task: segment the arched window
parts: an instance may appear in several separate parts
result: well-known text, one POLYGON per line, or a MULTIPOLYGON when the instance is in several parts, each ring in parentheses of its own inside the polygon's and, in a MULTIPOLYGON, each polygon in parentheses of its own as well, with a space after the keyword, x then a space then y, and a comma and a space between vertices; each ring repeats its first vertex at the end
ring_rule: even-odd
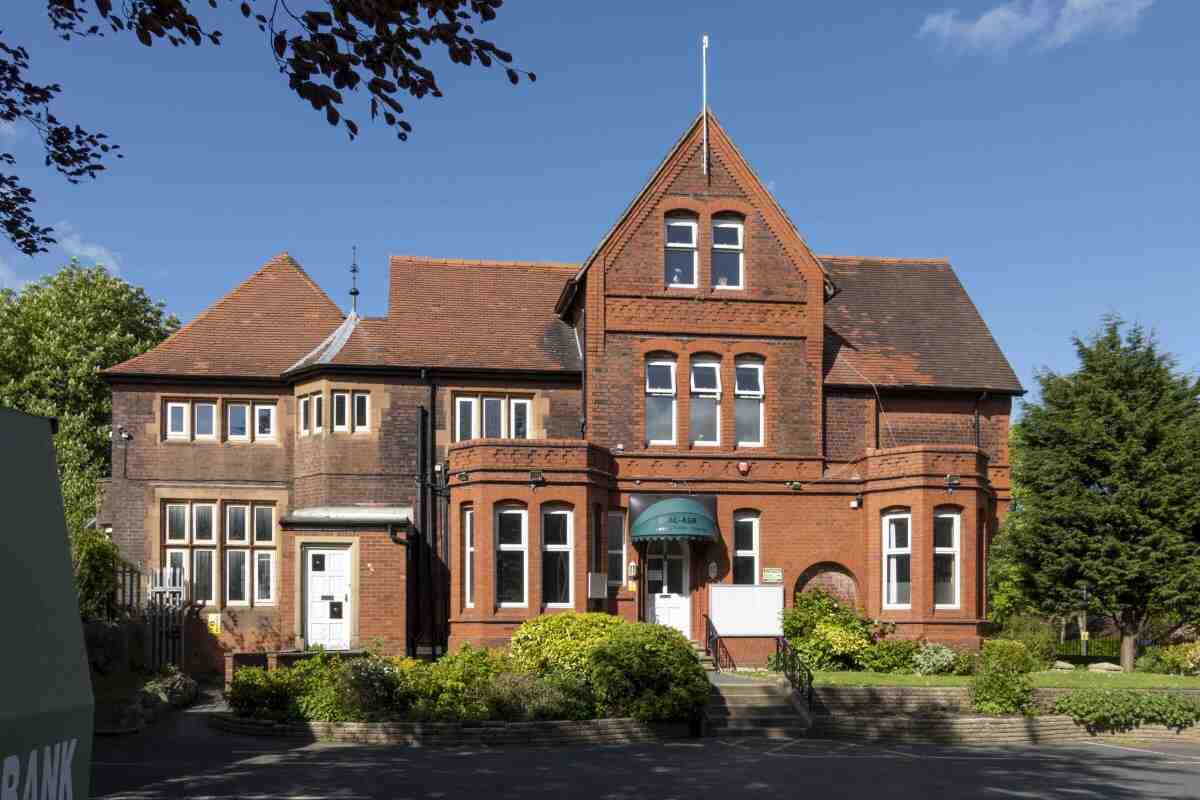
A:
POLYGON ((961 516, 957 508, 945 507, 935 510, 933 531, 934 559, 934 602, 936 608, 954 609, 959 607, 961 516))
POLYGON ((696 356, 691 360, 690 373, 689 417, 689 442, 694 445, 705 446, 715 446, 719 444, 721 383, 720 376, 720 360, 712 356, 696 356))
POLYGON ((735 290, 744 288, 743 240, 744 226, 741 216, 732 214, 722 214, 713 218, 712 225, 711 281, 713 288, 735 290))
POLYGON ((738 357, 735 367, 735 439, 738 447, 761 447, 764 443, 764 365, 761 359, 753 357, 738 357))
POLYGON ((542 541, 542 601, 547 607, 571 608, 573 603, 573 515, 571 507, 561 506, 543 507, 541 523, 542 541))
POLYGON ((882 523, 883 545, 883 607, 891 609, 906 609, 911 607, 911 513, 906 509, 889 511, 883 517, 882 523))
POLYGON ((693 288, 697 286, 697 236, 698 224, 695 214, 673 213, 665 218, 665 281, 668 287, 693 288))
POLYGON ((463 595, 465 607, 469 608, 474 607, 475 560, 476 548, 474 517, 473 508, 469 505, 463 505, 462 510, 462 523, 461 528, 464 551, 463 584, 463 595))
POLYGON ((675 378, 676 364, 674 359, 658 356, 651 356, 646 363, 645 410, 645 437, 649 445, 674 445, 676 440, 676 382, 675 378))
POLYGON ((523 607, 528 605, 527 573, 528 569, 528 522, 526 508, 514 505, 505 505, 497 508, 494 523, 496 551, 496 583, 497 605, 501 607, 523 607))
POLYGON ((759 544, 760 540, 759 529, 760 521, 758 513, 754 511, 741 511, 734 514, 733 583, 740 585, 754 585, 758 583, 759 544))

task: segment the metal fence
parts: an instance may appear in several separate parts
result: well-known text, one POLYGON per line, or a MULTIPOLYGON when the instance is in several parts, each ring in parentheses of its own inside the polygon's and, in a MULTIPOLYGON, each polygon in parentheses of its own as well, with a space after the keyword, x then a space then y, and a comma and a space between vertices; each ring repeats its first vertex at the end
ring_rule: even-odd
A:
POLYGON ((1117 637, 1105 637, 1103 638, 1093 638, 1086 641, 1076 639, 1059 643, 1057 651, 1058 656, 1071 657, 1089 657, 1120 658, 1121 639, 1117 637))
POLYGON ((140 628, 146 669, 158 671, 172 665, 180 669, 184 668, 186 648, 186 625, 190 604, 190 592, 181 569, 169 567, 150 573, 147 588, 144 574, 132 566, 122 564, 117 570, 116 604, 127 616, 130 623, 140 628))

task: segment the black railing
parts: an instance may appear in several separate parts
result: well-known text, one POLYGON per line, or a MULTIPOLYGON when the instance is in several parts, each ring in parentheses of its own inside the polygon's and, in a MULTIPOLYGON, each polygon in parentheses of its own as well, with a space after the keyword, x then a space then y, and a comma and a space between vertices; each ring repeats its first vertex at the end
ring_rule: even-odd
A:
POLYGON ((813 674, 784 637, 780 636, 776 638, 776 646, 775 665, 785 675, 795 692, 798 692, 811 709, 813 700, 813 674))
POLYGON ((703 615, 706 628, 706 652, 713 658, 716 671, 731 671, 736 669, 736 664, 709 616, 703 615))

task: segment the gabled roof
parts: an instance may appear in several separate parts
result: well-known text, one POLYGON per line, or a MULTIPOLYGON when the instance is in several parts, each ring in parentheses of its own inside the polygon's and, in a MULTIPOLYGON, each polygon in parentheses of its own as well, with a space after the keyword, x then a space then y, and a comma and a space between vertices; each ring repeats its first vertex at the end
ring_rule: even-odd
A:
POLYGON ((268 261, 255 273, 155 348, 139 356, 111 367, 105 373, 112 376, 132 375, 209 376, 277 379, 286 370, 311 351, 345 321, 343 313, 286 251, 268 261))
POLYGON ((1021 384, 950 265, 944 259, 898 259, 819 255, 839 291, 825 306, 825 383, 836 385, 985 390, 1006 393, 1023 393, 1021 384))

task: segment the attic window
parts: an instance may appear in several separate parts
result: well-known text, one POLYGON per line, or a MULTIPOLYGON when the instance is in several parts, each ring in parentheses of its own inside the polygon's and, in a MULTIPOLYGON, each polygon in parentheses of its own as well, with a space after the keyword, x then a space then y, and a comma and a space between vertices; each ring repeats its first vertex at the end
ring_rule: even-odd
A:
POLYGON ((712 253, 711 272, 712 286, 717 289, 743 289, 743 224, 740 217, 729 215, 714 217, 712 232, 712 253))
POLYGON ((666 218, 665 233, 665 280, 668 287, 693 288, 697 286, 696 278, 697 264, 697 222, 694 217, 684 216, 670 216, 666 218))
POLYGON ((167 412, 167 438, 188 438, 189 434, 188 427, 188 404, 181 402, 168 402, 166 406, 167 412))

